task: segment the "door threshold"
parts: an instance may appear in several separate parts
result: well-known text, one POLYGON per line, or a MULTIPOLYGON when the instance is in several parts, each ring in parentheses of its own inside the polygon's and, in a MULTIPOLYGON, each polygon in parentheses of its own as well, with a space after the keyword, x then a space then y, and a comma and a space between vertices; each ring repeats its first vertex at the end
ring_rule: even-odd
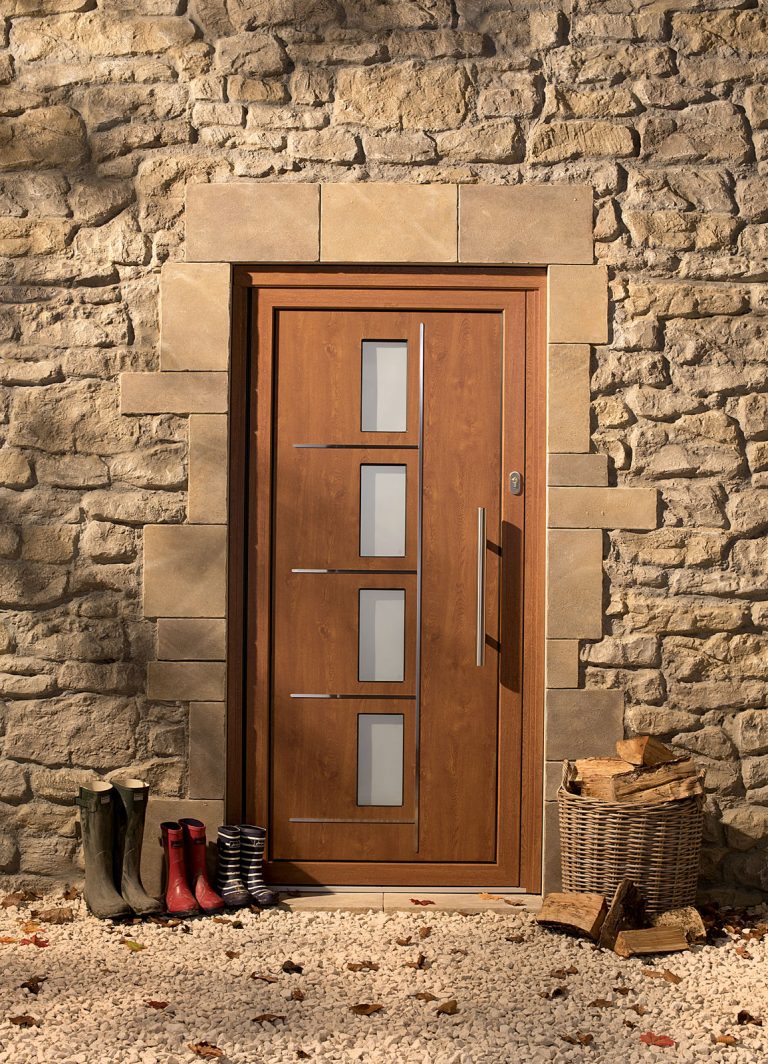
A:
POLYGON ((311 911, 370 911, 451 912, 474 913, 493 912, 513 915, 522 911, 538 910, 541 905, 541 895, 493 891, 468 893, 455 890, 437 891, 404 890, 388 891, 322 888, 303 891, 296 891, 287 887, 288 893, 274 887, 280 891, 280 907, 294 912, 311 911), (483 892, 493 896, 482 897, 483 892))

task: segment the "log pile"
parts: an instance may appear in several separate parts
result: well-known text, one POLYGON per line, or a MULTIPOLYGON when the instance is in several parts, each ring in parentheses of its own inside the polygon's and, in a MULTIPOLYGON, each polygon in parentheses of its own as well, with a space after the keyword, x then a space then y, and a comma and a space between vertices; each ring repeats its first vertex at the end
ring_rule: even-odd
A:
POLYGON ((644 803, 677 800, 704 793, 698 770, 693 760, 686 756, 679 757, 656 739, 646 735, 616 742, 616 757, 585 758, 566 763, 564 770, 564 786, 573 793, 617 803, 644 803))

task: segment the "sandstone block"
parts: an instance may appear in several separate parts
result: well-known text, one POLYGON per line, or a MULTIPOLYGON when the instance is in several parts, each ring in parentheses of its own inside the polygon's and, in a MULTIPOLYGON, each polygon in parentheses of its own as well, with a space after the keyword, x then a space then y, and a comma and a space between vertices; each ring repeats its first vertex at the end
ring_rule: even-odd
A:
POLYGON ((348 165, 357 161, 360 151, 357 137, 347 130, 333 128, 322 130, 290 133, 288 137, 288 152, 295 158, 313 161, 329 161, 348 165))
POLYGON ((19 452, 4 447, 0 452, 0 484, 13 489, 20 490, 30 486, 34 481, 31 465, 25 456, 19 452))
POLYGON ((683 566, 696 567, 717 565, 722 559, 727 543, 725 536, 717 532, 709 532, 691 528, 665 527, 639 535, 623 532, 612 537, 617 553, 623 561, 631 565, 645 565, 669 567, 683 566))
POLYGON ((30 110, 21 115, 0 119, 0 171, 21 170, 40 167, 58 167, 75 169, 83 163, 87 156, 87 148, 84 124, 79 115, 68 106, 58 105, 30 110))
POLYGON ((363 146, 366 159, 376 162, 395 163, 417 163, 433 161, 436 156, 436 147, 434 138, 425 133, 414 132, 402 133, 385 133, 363 135, 363 146))
POLYGON ((216 66, 227 74, 263 77, 282 74, 288 67, 288 59, 283 48, 277 39, 268 33, 243 33, 221 39, 216 42, 216 66))
POLYGON ((459 260, 464 262, 518 264, 539 263, 591 263, 593 259, 592 236, 592 192, 589 187, 580 185, 542 185, 502 186, 461 185, 459 191, 459 260))
POLYGON ((640 246, 661 247, 676 250, 704 250, 719 249, 732 243, 738 230, 738 220, 727 214, 684 212, 672 210, 656 211, 642 210, 624 212, 625 221, 634 242, 640 246))
POLYGON ((20 535, 18 530, 12 526, 3 524, 0 528, 0 557, 7 558, 13 558, 18 556, 20 551, 20 535))
POLYGON ((135 557, 137 551, 136 534, 133 530, 127 527, 100 521, 91 521, 86 526, 80 538, 80 550, 94 561, 106 563, 118 561, 126 561, 135 557))
POLYGON ((725 508, 733 530, 748 535, 766 531, 768 527, 768 489, 762 488, 748 489, 731 494, 725 508))
POLYGON ((530 143, 529 154, 531 162, 540 164, 562 162, 583 158, 624 158, 637 154, 632 130, 626 126, 600 121, 575 120, 567 123, 556 122, 536 127, 530 143))
POLYGON ((187 241, 186 252, 188 261, 235 261, 276 262, 316 261, 318 257, 319 233, 319 189, 317 185, 249 182, 234 182, 220 185, 193 184, 188 187, 186 217, 187 241))
POLYGON ((114 14, 103 11, 92 11, 84 13, 63 14, 37 19, 19 19, 14 22, 11 33, 11 44, 17 59, 30 63, 42 60, 50 62, 71 62, 74 56, 91 59, 100 56, 126 56, 159 53, 191 41, 196 33, 192 21, 176 16, 159 16, 149 19, 127 17, 115 18, 114 14))
POLYGON ((714 597, 687 595, 682 595, 671 598, 665 595, 654 594, 649 590, 629 590, 626 597, 628 610, 632 617, 633 628, 638 631, 676 633, 730 631, 740 629, 749 619, 749 607, 747 603, 732 601, 722 601, 714 597))
POLYGON ((542 93, 535 80, 530 74, 523 74, 512 71, 498 71, 492 70, 484 79, 481 75, 477 104, 478 115, 483 118, 532 117, 537 113, 542 101, 542 93))
POLYGON ((757 439, 763 440, 768 439, 768 394, 751 394, 740 399, 738 403, 738 419, 745 437, 750 440, 757 439))
POLYGON ((223 798, 224 794, 226 767, 225 721, 225 707, 222 703, 210 702, 193 702, 190 706, 189 731, 189 788, 190 798, 223 798))
POLYGON ((228 403, 228 382, 226 373, 220 372, 193 371, 182 373, 171 372, 151 373, 121 373, 120 378, 120 408, 122 414, 151 413, 215 413, 226 412, 228 403))
POLYGON ((227 500, 228 432, 226 415, 211 415, 195 414, 189 418, 189 498, 188 510, 190 523, 216 524, 226 523, 228 515, 227 500))
POLYGON ((599 638, 602 634, 602 533, 597 530, 551 530, 548 534, 548 562, 547 637, 560 639, 579 638, 599 638))
POLYGON ((571 454, 551 453, 548 460, 548 485, 553 486, 606 486, 608 482, 607 456, 599 454, 571 454))
POLYGON ((763 843, 768 832, 768 809, 742 803, 732 808, 723 810, 721 816, 725 827, 727 844, 735 850, 742 851, 749 850, 763 843))
POLYGON ((450 161, 519 162, 524 154, 524 144, 520 128, 514 120, 506 119, 504 121, 480 123, 471 127, 436 133, 436 144, 439 155, 450 161))
POLYGON ((34 563, 18 563, 6 562, 0 564, 0 605, 6 608, 24 608, 52 606, 62 601, 67 587, 67 574, 60 569, 49 565, 34 563))
POLYGON ((550 344, 548 350, 548 401, 547 428, 548 450, 558 452, 587 452, 590 445, 590 424, 589 347, 584 344, 550 344))
POLYGON ((586 648, 586 661, 592 665, 629 666, 658 666, 660 659, 658 637, 626 634, 619 636, 606 636, 597 643, 588 644, 586 648))
POLYGON ((768 54, 768 19, 762 10, 756 9, 751 11, 719 10, 691 13, 677 13, 673 18, 673 30, 676 39, 689 54, 712 53, 723 47, 731 51, 740 51, 740 42, 748 42, 748 50, 757 54, 768 54))
POLYGON ((556 97, 559 108, 566 117, 607 119, 617 117, 624 117, 636 114, 640 109, 638 100, 634 93, 624 86, 616 86, 609 88, 600 88, 588 90, 566 87, 556 89, 556 97))
POLYGON ((149 617, 224 617, 226 601, 226 528, 222 526, 198 526, 161 527, 147 526, 144 530, 144 614, 149 617))
POLYGON ((217 701, 223 700, 225 693, 225 664, 221 662, 163 662, 149 662, 147 669, 147 697, 161 701, 188 701, 192 700, 217 701))
POLYGON ((173 444, 138 450, 133 452, 116 456, 108 461, 113 484, 124 483, 143 488, 178 489, 184 486, 187 478, 183 455, 183 445, 173 444))
POLYGON ((749 297, 745 288, 727 284, 689 284, 672 281, 661 281, 653 284, 635 283, 630 285, 628 298, 623 304, 623 309, 632 316, 650 314, 662 317, 699 317, 707 315, 724 315, 739 314, 749 307, 749 297))
POLYGON ((77 529, 70 527, 58 527, 48 524, 39 524, 22 527, 22 546, 21 555, 23 560, 27 562, 42 562, 52 564, 61 564, 70 561, 74 554, 74 547, 77 536, 77 529))
POLYGON ((574 688, 578 686, 579 670, 579 640, 547 639, 546 646, 546 687, 551 688, 574 688))
POLYGON ((0 697, 8 699, 16 699, 37 698, 51 693, 56 687, 50 675, 31 675, 11 673, 0 673, 0 697))
POLYGON ((332 98, 333 80, 331 71, 309 67, 301 67, 293 71, 290 80, 290 94, 295 104, 307 106, 315 106, 327 102, 332 98))
POLYGON ((14 761, 6 760, 0 760, 0 801, 15 803, 24 799, 27 795, 27 774, 24 766, 14 761))
POLYGON ((549 343, 554 344, 583 344, 607 342, 608 316, 608 303, 607 272, 605 266, 573 265, 551 265, 549 269, 549 343))
POLYGON ((372 129, 403 129, 432 130, 453 129, 461 123, 466 115, 469 79, 465 69, 451 65, 425 65, 411 61, 378 66, 339 69, 336 81, 334 117, 337 122, 360 125, 372 129))
POLYGON ((700 160, 712 161, 725 160, 732 164, 747 160, 750 147, 746 126, 742 115, 729 102, 719 101, 712 103, 693 105, 678 113, 648 117, 641 125, 641 139, 643 155, 670 162, 690 162, 700 160))
POLYGON ((580 757, 607 756, 615 753, 614 747, 616 740, 623 737, 623 697, 620 691, 591 690, 551 690, 546 693, 545 755, 548 760, 576 759, 580 757))
POLYGON ((8 757, 35 761, 44 765, 59 765, 69 763, 81 767, 101 770, 129 763, 135 751, 135 735, 138 719, 136 705, 132 700, 87 694, 75 694, 60 698, 9 704, 5 752, 8 757))
POLYGON ((768 753, 768 711, 762 708, 746 710, 738 715, 735 722, 735 741, 742 755, 750 754, 755 755, 768 753))
POLYGON ((746 453, 747 459, 751 472, 755 473, 768 470, 768 440, 746 443, 746 453))
POLYGON ((201 618, 160 618, 157 623, 157 655, 159 660, 225 660, 226 644, 226 624, 223 619, 201 618))
MULTIPOLYGON (((108 455, 131 450, 137 437, 137 426, 119 416, 117 388, 111 382, 89 381, 69 381, 40 388, 20 388, 14 396, 6 441, 18 447, 31 447, 50 454, 69 454, 76 452, 94 455, 108 455)), ((75 458, 74 469, 82 468, 82 463, 75 458)), ((56 460, 63 469, 67 463, 56 460)), ((95 468, 92 460, 89 467, 95 468)), ((62 472, 59 479, 66 475, 62 472)))
POLYGON ((323 190, 321 257, 323 261, 415 262, 455 262, 457 251, 456 186, 392 184, 328 184, 323 190), (365 233, 365 242, 360 242, 360 233, 365 233))
POLYGON ((549 526, 553 528, 655 528, 657 523, 657 493, 655 489, 604 487, 554 487, 549 489, 549 526))
POLYGON ((768 190, 762 176, 758 174, 751 173, 740 179, 737 179, 735 193, 742 217, 748 222, 768 222, 768 190))
POLYGON ((240 101, 246 103, 264 103, 275 104, 286 103, 290 98, 290 93, 282 78, 256 78, 237 76, 227 78, 227 93, 229 101, 240 101))
POLYGON ((226 263, 167 263, 162 267, 160 291, 161 325, 160 354, 162 371, 185 370, 226 370, 229 362, 231 269, 226 263))
POLYGON ((128 524, 142 525, 151 522, 157 523, 166 522, 176 523, 183 520, 186 507, 186 496, 182 493, 161 492, 137 489, 133 490, 101 490, 88 493, 83 497, 83 507, 87 516, 92 520, 128 524))
POLYGON ((722 475, 737 475, 743 467, 738 429, 732 420, 720 410, 712 410, 699 414, 682 415, 673 425, 652 424, 631 429, 631 437, 636 471, 653 476, 664 477, 722 475))
POLYGON ((240 104, 206 101, 195 103, 192 110, 192 124, 198 127, 207 126, 233 126, 238 127, 244 124, 245 114, 244 109, 240 104))

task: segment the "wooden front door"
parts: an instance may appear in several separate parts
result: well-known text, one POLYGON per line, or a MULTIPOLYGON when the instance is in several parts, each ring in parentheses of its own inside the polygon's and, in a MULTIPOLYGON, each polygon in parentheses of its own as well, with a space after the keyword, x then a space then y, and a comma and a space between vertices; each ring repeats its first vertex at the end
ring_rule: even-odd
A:
POLYGON ((525 415, 526 291, 506 293, 503 308, 431 293, 420 308, 410 294, 374 292, 261 292, 259 343, 271 346, 269 549, 253 568, 269 566, 271 594, 262 615, 270 630, 268 658, 261 639, 262 679, 268 682, 268 736, 260 735, 265 788, 255 804, 270 839, 268 873, 275 883, 514 886, 521 883, 521 795, 523 744, 526 419, 525 415))

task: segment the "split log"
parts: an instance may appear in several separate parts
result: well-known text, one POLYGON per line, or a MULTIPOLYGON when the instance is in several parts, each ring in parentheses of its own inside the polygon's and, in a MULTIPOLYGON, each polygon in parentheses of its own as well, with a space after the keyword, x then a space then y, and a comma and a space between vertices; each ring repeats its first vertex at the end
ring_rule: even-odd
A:
POLYGON ((638 766, 650 766, 675 760, 677 755, 671 751, 660 741, 649 735, 644 735, 616 742, 616 751, 619 758, 638 766))
POLYGON ((652 766, 639 767, 630 772, 614 776, 611 781, 613 800, 617 802, 662 802, 703 793, 703 788, 693 761, 688 758, 679 758, 673 761, 652 766))
POLYGON ((575 781, 578 787, 578 791, 581 795, 611 801, 612 797, 612 779, 615 775, 632 771, 633 767, 631 763, 617 758, 587 758, 576 760, 575 764, 576 774, 575 781))
POLYGON ((608 912, 601 929, 598 943, 601 948, 613 949, 618 935, 622 931, 642 928, 645 924, 645 902, 639 890, 630 879, 625 878, 619 884, 615 892, 608 912))
POLYGON ((601 895, 593 893, 577 893, 552 893, 546 896, 536 918, 539 925, 584 933, 594 940, 598 938, 607 910, 605 898, 601 895))
POLYGON ((701 916, 696 908, 691 906, 666 911, 653 917, 651 922, 654 927, 661 927, 678 926, 682 928, 690 944, 706 942, 706 930, 701 916))
POLYGON ((678 926, 622 931, 617 935, 613 951, 624 958, 639 955, 682 951, 688 949, 688 941, 682 927, 678 926))

